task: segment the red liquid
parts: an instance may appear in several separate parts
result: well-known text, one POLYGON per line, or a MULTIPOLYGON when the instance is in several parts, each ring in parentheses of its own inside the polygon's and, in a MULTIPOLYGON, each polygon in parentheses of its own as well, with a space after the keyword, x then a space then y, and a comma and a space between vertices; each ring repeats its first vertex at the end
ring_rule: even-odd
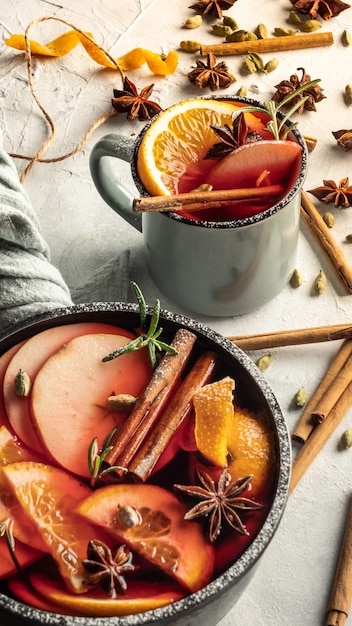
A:
POLYGON ((229 221, 250 216, 263 211, 277 203, 287 194, 294 184, 300 171, 301 151, 299 144, 289 141, 275 141, 260 141, 243 146, 221 160, 203 160, 190 164, 185 172, 180 178, 178 188, 178 193, 186 193, 194 190, 204 183, 212 185, 214 191, 230 189, 264 187, 270 185, 280 184, 283 190, 280 196, 244 199, 229 203, 226 207, 207 209, 193 212, 181 211, 181 215, 199 221, 229 221))
MULTIPOLYGON (((215 560, 213 579, 220 574, 243 553, 257 535, 270 509, 276 478, 273 439, 270 426, 263 427, 262 440, 267 436, 267 448, 261 447, 256 458, 253 480, 248 489, 243 495, 259 502, 264 508, 260 510, 241 514, 241 518, 247 528, 249 535, 241 535, 228 527, 214 544, 215 560), (273 452, 264 469, 261 460, 268 448, 273 452)), ((195 465, 199 465, 217 481, 221 470, 213 466, 209 466, 200 457, 196 447, 194 437, 188 434, 194 430, 194 417, 192 412, 176 433, 171 443, 172 452, 167 448, 164 454, 168 457, 167 462, 146 481, 147 484, 156 485, 174 494, 173 483, 190 485, 193 481, 195 465)), ((179 583, 153 565, 146 564, 142 558, 140 563, 137 553, 136 561, 140 568, 136 577, 132 575, 131 594, 137 587, 142 597, 151 595, 148 585, 154 580, 167 593, 171 583, 179 588, 179 592, 184 595, 188 593, 179 583)), ((233 445, 237 445, 237 441, 248 442, 248 449, 252 451, 258 440, 257 431, 251 431, 251 424, 261 420, 261 415, 247 414, 246 410, 238 410, 237 424, 243 424, 236 427, 240 436, 233 430, 233 445)), ((45 577, 50 569, 52 576, 52 584, 59 589, 65 588, 59 578, 53 559, 46 555, 27 568, 29 573, 34 572, 34 580, 39 576, 35 572, 45 572, 45 577)), ((9 587, 13 594, 20 600, 31 603, 31 589, 18 588, 18 593, 10 582, 9 587)), ((228 374, 228 368, 221 363, 215 377, 219 379, 228 374)), ((243 444, 237 459, 237 464, 243 462, 247 469, 246 455, 243 444)), ((236 472, 236 452, 232 451, 233 461, 229 461, 229 473, 236 472)), ((90 594, 109 603, 109 598, 100 591, 93 590, 90 594)), ((242 403, 247 404, 247 399, 241 396, 241 384, 239 381, 236 391, 242 403)), ((68 614, 74 613, 72 608, 62 606, 59 611, 68 614)), ((160 511, 171 517, 171 512, 163 508, 163 500, 159 502, 160 511)), ((44 455, 41 462, 51 464, 52 460, 44 455)), ((44 610, 55 610, 55 606, 44 606, 44 610)), ((25 457, 17 460, 26 460, 30 452, 24 450, 25 457)), ((2 423, 6 423, 6 413, 4 412, 2 423)), ((7 591, 5 579, 2 590, 7 591)), ((207 521, 205 518, 204 525, 206 530, 207 521)), ((115 540, 110 540, 113 548, 115 540)), ((35 454, 32 459, 38 462, 35 454)), ((0 449, 0 466, 1 464, 1 447, 0 449)), ((249 406, 251 399, 247 398, 249 406)), ((190 555, 192 559, 196 555, 190 555)))

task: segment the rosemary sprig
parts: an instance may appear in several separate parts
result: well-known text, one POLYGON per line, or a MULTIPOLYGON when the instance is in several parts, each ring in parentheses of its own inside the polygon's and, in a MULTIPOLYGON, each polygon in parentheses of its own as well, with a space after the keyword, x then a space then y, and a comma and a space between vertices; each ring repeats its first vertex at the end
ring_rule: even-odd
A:
POLYGON ((320 79, 316 79, 299 86, 296 90, 290 93, 279 103, 275 103, 274 101, 264 102, 261 107, 253 106, 247 106, 241 109, 241 112, 263 112, 263 108, 268 113, 271 118, 266 125, 266 129, 272 133, 276 140, 285 140, 290 132, 297 127, 297 121, 286 127, 285 126, 289 119, 302 104, 307 100, 308 96, 300 99, 291 107, 281 120, 279 120, 277 113, 299 94, 320 82, 320 79))
POLYGON ((13 519, 10 517, 0 522, 0 537, 5 538, 6 543, 9 553, 18 573, 25 579, 27 580, 26 574, 17 558, 15 547, 15 541, 14 536, 12 531, 13 523, 13 519))
POLYGON ((109 466, 104 469, 103 465, 106 457, 113 447, 111 444, 112 439, 117 431, 117 427, 114 427, 108 434, 104 440, 101 447, 99 448, 98 440, 96 436, 92 441, 88 449, 88 465, 91 476, 90 482, 92 487, 94 487, 97 481, 103 478, 107 474, 116 471, 120 471, 127 472, 127 469, 120 466, 109 466))
POLYGON ((106 362, 112 360, 124 354, 138 350, 142 348, 147 347, 153 370, 157 363, 156 350, 163 351, 173 354, 177 354, 177 350, 159 338, 164 328, 159 327, 160 311, 160 300, 156 300, 153 308, 150 323, 148 330, 143 330, 146 323, 147 315, 147 306, 143 295, 139 287, 135 282, 131 281, 131 286, 136 296, 139 308, 140 322, 140 330, 141 334, 122 347, 104 357, 101 361, 106 362))

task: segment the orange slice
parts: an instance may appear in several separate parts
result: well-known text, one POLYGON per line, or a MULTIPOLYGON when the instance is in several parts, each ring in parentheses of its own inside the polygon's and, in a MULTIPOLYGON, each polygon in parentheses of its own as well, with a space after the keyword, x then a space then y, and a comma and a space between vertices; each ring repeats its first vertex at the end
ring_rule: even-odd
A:
MULTIPOLYGON (((67 587, 76 593, 81 593, 85 591, 84 579, 86 575, 81 560, 86 558, 88 541, 93 538, 99 539, 100 531, 93 525, 78 518, 74 511, 79 502, 90 493, 90 488, 62 470, 44 464, 29 462, 20 462, 5 466, 2 470, 9 488, 17 500, 23 512, 40 535, 46 547, 46 552, 50 553, 56 562, 67 587)), ((106 540, 105 533, 101 540, 106 540)))
POLYGON ((39 455, 31 450, 18 439, 14 437, 8 429, 4 425, 0 427, 0 467, 16 462, 23 461, 40 461, 39 455))
POLYGON ((234 411, 233 400, 233 393, 235 386, 234 380, 229 377, 226 377, 221 380, 208 384, 196 391, 193 397, 193 401, 195 412, 195 438, 198 449, 206 460, 215 465, 222 467, 227 466, 228 444, 230 432, 233 422, 234 411))
MULTIPOLYGON (((180 178, 191 164, 200 163, 205 172, 213 166, 214 161, 201 161, 210 147, 218 140, 210 125, 232 125, 232 115, 240 109, 239 105, 223 100, 192 99, 175 104, 158 115, 143 137, 138 153, 137 168, 142 183, 151 196, 178 193, 178 182, 180 178)), ((259 132, 263 129, 263 123, 253 115, 248 113, 245 117, 250 128, 259 132)))
POLYGON ((253 476, 251 483, 252 489, 252 495, 265 489, 269 489, 275 476, 275 449, 272 430, 264 416, 249 411, 245 409, 235 409, 228 446, 231 458, 229 465, 229 471, 233 480, 252 474, 253 476))
POLYGON ((32 572, 30 576, 31 586, 36 590, 37 594, 24 586, 21 580, 17 577, 8 582, 12 592, 23 601, 39 608, 72 615, 112 617, 136 614, 156 609, 179 600, 185 596, 185 591, 172 582, 166 581, 160 582, 129 580, 125 594, 112 599, 99 590, 91 590, 88 594, 78 595, 69 592, 60 581, 54 581, 39 572, 32 572))
POLYGON ((145 484, 121 484, 102 487, 83 500, 77 508, 77 512, 86 520, 98 524, 121 542, 127 544, 135 552, 169 576, 176 579, 183 587, 193 592, 208 584, 213 573, 214 552, 213 546, 208 543, 203 533, 201 525, 195 520, 189 522, 183 518, 187 512, 187 507, 179 501, 176 495, 159 486, 143 483, 145 484), (123 515, 129 517, 128 524, 124 519, 123 515))

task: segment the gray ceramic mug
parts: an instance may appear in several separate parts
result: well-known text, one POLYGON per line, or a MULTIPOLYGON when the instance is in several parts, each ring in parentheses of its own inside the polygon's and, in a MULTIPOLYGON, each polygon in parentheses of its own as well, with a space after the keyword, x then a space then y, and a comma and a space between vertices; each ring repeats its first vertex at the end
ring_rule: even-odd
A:
MULTIPOLYGON (((135 213, 132 208, 133 199, 138 195, 145 197, 149 195, 139 179, 136 167, 138 148, 151 120, 135 140, 115 134, 104 136, 93 148, 90 159, 91 174, 96 187, 103 199, 132 226, 142 232, 148 270, 154 282, 164 295, 187 312, 208 316, 234 316, 254 311, 275 297, 289 281, 295 266, 299 227, 301 189, 307 172, 307 150, 305 142, 296 128, 289 137, 301 144, 302 152, 300 171, 295 184, 282 200, 262 213, 228 222, 216 222, 196 221, 171 212, 135 213), (128 188, 121 184, 111 163, 111 157, 131 163, 132 178, 128 188)), ((251 105, 260 106, 260 102, 236 97, 232 99, 251 105)))

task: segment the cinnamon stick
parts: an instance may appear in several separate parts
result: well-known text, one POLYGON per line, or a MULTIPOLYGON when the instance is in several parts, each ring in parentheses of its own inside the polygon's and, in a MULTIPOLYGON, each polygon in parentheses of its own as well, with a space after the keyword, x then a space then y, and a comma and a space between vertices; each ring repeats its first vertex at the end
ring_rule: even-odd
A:
POLYGON ((335 240, 331 232, 318 211, 305 192, 302 190, 301 199, 301 216, 325 254, 345 291, 348 295, 352 293, 352 269, 335 240))
POLYGON ((305 443, 313 431, 316 425, 312 419, 312 413, 331 385, 352 352, 352 340, 347 340, 342 343, 340 348, 330 364, 326 372, 306 405, 296 426, 296 428, 292 435, 293 439, 301 443, 305 443))
POLYGON ((250 52, 257 52, 262 53, 269 52, 293 50, 324 46, 331 46, 334 42, 332 32, 325 32, 323 33, 312 33, 297 35, 260 39, 251 41, 222 43, 207 45, 202 45, 200 49, 200 54, 205 55, 212 53, 217 56, 246 54, 250 52))
POLYGON ((176 432, 188 415, 192 405, 192 398, 196 390, 208 382, 214 369, 216 362, 216 354, 210 351, 202 354, 198 360, 192 367, 190 371, 176 392, 156 426, 148 436, 136 455, 128 467, 129 472, 133 474, 140 480, 145 481, 148 477, 176 432))
POLYGON ((121 465, 120 458, 124 458, 124 453, 129 450, 127 456, 134 455, 145 435, 145 431, 151 427, 153 421, 157 419, 166 403, 190 355, 197 336, 186 329, 181 328, 176 333, 171 346, 177 350, 177 354, 166 353, 155 370, 151 379, 146 388, 137 401, 131 413, 118 430, 112 442, 113 447, 106 457, 105 461, 107 465, 121 465))
POLYGON ((200 191, 178 194, 174 194, 141 198, 135 198, 133 201, 133 212, 139 212, 174 211, 187 209, 189 211, 201 210, 205 208, 216 208, 220 203, 227 204, 228 202, 242 199, 261 198, 280 196, 285 189, 279 184, 250 188, 245 188, 222 190, 200 191))
POLYGON ((228 339, 234 343, 240 348, 245 351, 251 351, 279 347, 323 342, 348 338, 352 336, 352 324, 337 324, 318 327, 314 327, 290 330, 284 330, 258 334, 234 336, 229 336, 228 339))
POLYGON ((351 499, 342 542, 328 605, 326 626, 343 626, 348 616, 352 601, 352 499, 351 499))
POLYGON ((327 416, 349 383, 352 382, 352 355, 350 355, 345 362, 327 390, 312 412, 312 418, 315 423, 320 424, 327 416))
POLYGON ((290 492, 292 492, 304 474, 316 457, 352 405, 352 383, 350 383, 342 394, 329 414, 328 419, 324 420, 319 426, 315 428, 309 438, 299 451, 293 464, 290 488, 290 492))

